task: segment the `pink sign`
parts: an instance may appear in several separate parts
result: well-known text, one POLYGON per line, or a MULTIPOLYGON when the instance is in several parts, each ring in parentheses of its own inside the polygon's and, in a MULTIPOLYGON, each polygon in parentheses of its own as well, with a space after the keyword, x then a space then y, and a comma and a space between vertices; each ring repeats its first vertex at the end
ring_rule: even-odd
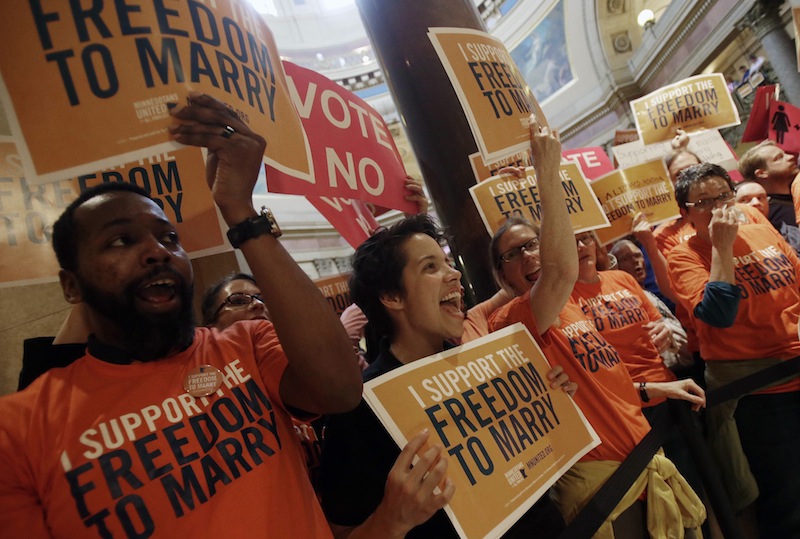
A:
POLYGON ((600 147, 588 147, 571 150, 562 151, 562 159, 572 161, 578 164, 585 178, 591 181, 610 172, 615 168, 605 151, 600 147))
POLYGON ((363 201, 350 199, 310 196, 306 196, 309 201, 334 227, 349 244, 355 248, 368 238, 379 225, 367 206, 363 201))
POLYGON ((310 181, 293 176, 289 170, 279 170, 267 164, 267 184, 269 192, 354 199, 407 212, 415 212, 415 205, 404 198, 407 194, 404 185, 406 173, 390 132, 381 115, 360 98, 322 75, 288 62, 283 62, 290 96, 300 116, 307 135, 312 154, 313 170, 310 181))
POLYGON ((800 153, 800 108, 787 103, 774 100, 770 102, 769 111, 769 139, 774 140, 784 151, 795 154, 800 153))

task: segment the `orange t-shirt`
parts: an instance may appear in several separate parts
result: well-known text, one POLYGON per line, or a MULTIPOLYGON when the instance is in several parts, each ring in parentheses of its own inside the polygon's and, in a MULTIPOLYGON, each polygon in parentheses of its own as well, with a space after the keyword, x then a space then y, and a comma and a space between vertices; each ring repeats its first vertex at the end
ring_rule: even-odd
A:
MULTIPOLYGON (((659 249, 665 258, 673 248, 685 242, 696 234, 696 230, 691 223, 683 218, 680 218, 660 225, 654 229, 653 234, 659 249)), ((693 319, 681 304, 676 304, 675 314, 687 332, 687 350, 691 352, 699 352, 699 345, 697 335, 693 325, 693 319)), ((772 225, 766 217, 753 207, 743 204, 735 204, 746 216, 749 223, 756 224, 772 225)))
MULTIPOLYGON (((717 328, 694 318, 693 310, 702 300, 710 273, 712 248, 709 242, 696 236, 672 251, 668 258, 672 285, 682 305, 691 315, 699 337, 701 354, 706 361, 766 358, 790 359, 800 354, 800 340, 798 336, 798 317, 800 313, 800 291, 797 286, 800 273, 800 261, 794 251, 770 225, 741 225, 733 246, 736 286, 742 291, 735 323, 730 328, 717 328)), ((766 391, 773 393, 800 389, 800 378, 766 391)))
POLYGON ((88 354, 66 368, 50 370, 24 391, 0 398, 0 526, 6 537, 84 537, 88 536, 235 537, 257 536, 331 538, 331 533, 309 481, 290 415, 279 397, 279 384, 288 363, 271 324, 263 320, 236 323, 224 332, 198 327, 192 345, 185 351, 157 361, 120 365, 102 361, 88 354), (210 364, 221 371, 223 379, 219 390, 208 397, 194 398, 183 387, 189 369, 210 364))
MULTIPOLYGON (((676 377, 664 364, 658 350, 652 341, 645 325, 663 319, 655 307, 648 299, 635 279, 626 272, 613 270, 599 272, 600 280, 596 283, 588 283, 576 282, 570 299, 579 306, 586 318, 592 321, 597 329, 618 352, 635 382, 649 381, 654 382, 674 381, 676 377)), ((667 399, 652 399, 646 406, 653 406, 667 399)))
POLYGON ((557 322, 541 335, 537 328, 530 305, 530 297, 526 294, 516 298, 494 312, 489 321, 489 327, 493 331, 521 321, 535 338, 551 365, 561 365, 572 381, 580 387, 573 398, 597 433, 602 443, 579 460, 584 461, 606 460, 622 462, 649 431, 650 427, 641 410, 641 402, 628 372, 616 351, 585 317, 577 304, 569 301, 561 311, 557 322))
POLYGON ((797 224, 800 226, 800 174, 798 174, 793 181, 791 185, 791 193, 795 210, 797 224))
POLYGON ((461 342, 466 343, 486 335, 490 332, 488 320, 493 311, 493 301, 490 299, 476 305, 468 310, 463 323, 463 332, 461 342))

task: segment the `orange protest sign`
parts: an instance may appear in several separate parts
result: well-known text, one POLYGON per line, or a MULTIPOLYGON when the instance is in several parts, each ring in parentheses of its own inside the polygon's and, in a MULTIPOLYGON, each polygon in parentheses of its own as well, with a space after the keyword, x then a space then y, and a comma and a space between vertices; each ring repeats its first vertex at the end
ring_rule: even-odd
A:
POLYGON ((499 174, 499 172, 502 168, 510 166, 517 167, 527 167, 529 160, 525 152, 510 156, 490 164, 486 164, 480 154, 477 152, 469 155, 470 162, 477 184, 499 174))
POLYGON ((675 129, 680 127, 689 132, 713 128, 721 128, 740 124, 738 111, 729 92, 723 74, 714 74, 694 76, 664 87, 630 103, 638 132, 642 143, 646 145, 672 138, 675 134, 675 129))
POLYGON ((314 282, 338 316, 342 313, 352 302, 349 295, 349 280, 350 274, 346 273, 331 277, 316 279, 314 282))
POLYGON ((533 112, 541 125, 547 125, 545 116, 502 42, 486 33, 474 29, 456 28, 430 28, 428 34, 461 103, 484 162, 492 163, 529 148, 528 118, 533 112))
POLYGON ((98 3, 90 9, 66 0, 56 0, 45 3, 0 3, 0 33, 11 46, 0 48, 0 95, 13 135, 17 138, 25 175, 30 184, 59 180, 180 148, 167 136, 168 102, 183 104, 190 89, 205 92, 225 102, 237 116, 253 130, 268 139, 265 161, 310 180, 309 158, 302 126, 290 100, 275 42, 263 19, 248 3, 231 0, 209 3, 199 1, 142 3, 134 6, 121 2, 98 3))
POLYGON ((675 199, 673 186, 663 160, 657 159, 636 166, 616 170, 592 182, 591 186, 605 213, 611 226, 597 231, 598 236, 604 245, 631 234, 633 217, 639 212, 644 212, 649 222, 653 225, 681 216, 675 199))
POLYGON ((32 186, 24 176, 20 158, 13 143, 0 141, 0 242, 3 252, 0 262, 0 286, 29 284, 56 280, 59 268, 51 246, 52 226, 67 206, 83 191, 90 187, 105 182, 119 182, 134 183, 144 188, 164 211, 168 219, 175 224, 182 244, 191 257, 229 250, 224 243, 216 210, 205 180, 205 169, 201 151, 196 148, 189 148, 129 164, 123 167, 83 175, 77 178, 32 186))
POLYGON ((613 146, 623 144, 637 140, 639 140, 639 132, 635 129, 624 129, 622 130, 616 130, 613 142, 613 146))
MULTIPOLYGON (((534 167, 527 167, 525 178, 517 178, 510 175, 495 176, 470 188, 470 193, 489 234, 493 235, 509 217, 522 217, 536 224, 541 223, 541 212, 537 181, 534 167)), ((574 163, 561 163, 560 175, 567 207, 575 233, 610 225, 588 182, 582 174, 578 165, 574 163)))
POLYGON ((461 538, 498 538, 515 523, 556 480, 582 456, 599 444, 599 438, 571 398, 563 391, 550 389, 545 376, 550 368, 541 350, 523 325, 516 324, 460 347, 405 365, 364 384, 364 397, 400 447, 421 430, 427 428, 431 433, 431 440, 443 444, 449 455, 448 477, 456 484, 455 494, 446 510, 461 538))

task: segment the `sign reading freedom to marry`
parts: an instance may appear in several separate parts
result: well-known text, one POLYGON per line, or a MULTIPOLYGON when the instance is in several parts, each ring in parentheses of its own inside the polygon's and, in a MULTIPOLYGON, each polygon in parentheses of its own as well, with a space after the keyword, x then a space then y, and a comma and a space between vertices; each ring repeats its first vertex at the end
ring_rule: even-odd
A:
POLYGON ((652 226, 681 216, 675 198, 673 186, 663 160, 658 159, 624 169, 618 169, 592 182, 591 187, 594 191, 612 227, 597 230, 598 237, 604 245, 631 234, 632 221, 637 212, 643 212, 652 226))
POLYGON ((560 389, 552 391, 545 376, 550 368, 539 347, 522 324, 516 324, 477 340, 445 352, 405 365, 364 384, 364 397, 400 447, 422 429, 431 431, 431 439, 441 443, 449 455, 448 477, 456 484, 456 492, 446 510, 461 538, 498 538, 525 513, 568 468, 601 442, 573 400, 560 389))
POLYGON ((0 286, 19 285, 56 280, 59 268, 51 244, 53 224, 70 203, 82 192, 91 187, 106 182, 134 183, 145 189, 162 209, 169 220, 174 223, 184 248, 192 256, 201 256, 229 250, 224 242, 215 207, 205 179, 205 164, 199 148, 186 148, 123 166, 56 182, 30 186, 24 176, 20 158, 13 143, 7 141, 10 137, 1 137, 0 142, 0 245, 3 255, 0 259, 0 286))
POLYGON ((721 128, 740 124, 738 111, 729 92, 723 74, 714 74, 694 76, 664 87, 641 98, 631 101, 631 107, 640 139, 645 145, 670 139, 674 136, 676 128, 680 127, 689 132, 713 128, 721 128))
POLYGON ((527 151, 530 146, 528 127, 530 113, 534 114, 542 126, 547 125, 544 114, 502 42, 486 33, 474 29, 456 28, 429 28, 428 35, 458 96, 484 162, 493 163, 518 152, 527 151))
MULTIPOLYGON (((526 167, 526 177, 519 178, 506 174, 490 178, 470 188, 470 193, 489 234, 493 235, 509 217, 522 217, 536 224, 541 223, 541 209, 537 182, 534 167, 526 167)), ((559 172, 564 193, 565 202, 574 229, 576 233, 610 225, 588 182, 582 174, 577 164, 570 162, 561 164, 559 172)))
POLYGON ((167 134, 169 102, 183 104, 190 89, 205 92, 226 103, 241 121, 268 140, 264 161, 311 182, 308 150, 301 122, 290 101, 278 52, 272 35, 263 20, 246 0, 159 2, 79 2, 63 0, 0 3, 0 32, 7 46, 0 48, 0 97, 19 150, 27 180, 32 184, 61 180, 180 148, 167 134))

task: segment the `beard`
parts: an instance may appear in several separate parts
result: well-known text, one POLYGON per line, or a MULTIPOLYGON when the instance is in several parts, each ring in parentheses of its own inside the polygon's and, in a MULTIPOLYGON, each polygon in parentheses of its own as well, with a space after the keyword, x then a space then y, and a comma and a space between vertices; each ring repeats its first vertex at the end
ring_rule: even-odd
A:
MULTIPOLYGON (((112 344, 130 353, 133 359, 145 362, 157 360, 187 348, 193 342, 195 321, 192 305, 193 293, 193 285, 178 278, 175 293, 180 300, 180 308, 174 312, 158 314, 142 313, 137 309, 135 292, 139 283, 131 283, 118 295, 102 291, 78 277, 85 303, 117 326, 120 332, 120 341, 112 344)), ((152 276, 167 271, 181 277, 172 269, 162 267, 153 269, 152 276)))

